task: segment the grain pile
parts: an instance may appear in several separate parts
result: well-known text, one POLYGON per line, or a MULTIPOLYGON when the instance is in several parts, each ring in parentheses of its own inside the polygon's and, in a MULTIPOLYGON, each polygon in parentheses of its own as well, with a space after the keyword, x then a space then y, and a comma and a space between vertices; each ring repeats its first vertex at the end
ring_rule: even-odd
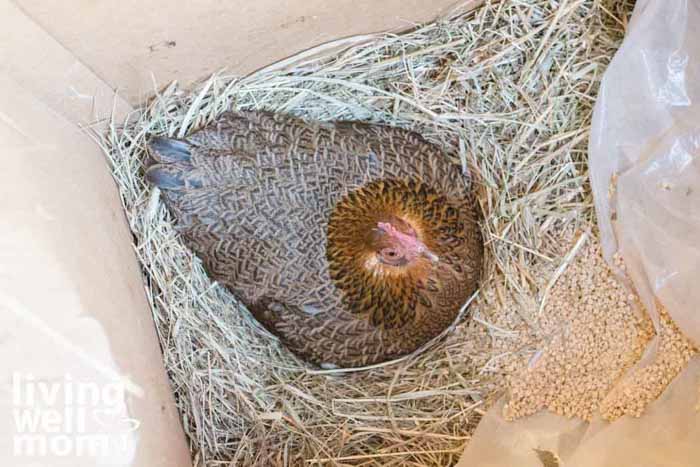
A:
MULTIPOLYGON (((524 359, 510 359, 508 369, 509 400, 504 409, 504 418, 512 420, 546 409, 563 416, 589 420, 598 415, 611 422, 624 415, 640 416, 648 404, 654 401, 697 352, 693 345, 681 332, 661 305, 659 329, 655 330, 637 297, 624 287, 604 261, 598 242, 593 237, 587 246, 578 250, 583 240, 572 250, 573 259, 561 276, 543 266, 539 279, 542 284, 551 276, 558 279, 548 291, 547 298, 537 321, 541 334, 531 337, 530 346, 538 348, 526 363, 524 359), (658 339, 658 346, 651 362, 640 360, 655 335, 658 339)), ((618 255, 614 265, 624 272, 625 266, 618 255)))
MULTIPOLYGON (((489 400, 504 387, 505 376, 530 359, 544 333, 538 315, 547 282, 539 272, 560 264, 571 229, 588 225, 594 216, 587 179, 587 142, 593 106, 603 72, 621 41, 633 1, 605 0, 489 0, 473 12, 456 11, 444 18, 401 35, 385 34, 338 52, 309 53, 244 78, 217 75, 190 92, 173 85, 159 91, 154 101, 124 122, 115 122, 101 141, 113 168, 141 262, 166 365, 196 465, 210 467, 226 465, 451 465, 459 458, 489 400), (159 198, 143 181, 144 142, 148 134, 183 136, 230 108, 279 110, 312 119, 356 119, 409 127, 449 151, 454 162, 471 171, 478 182, 487 257, 484 285, 472 310, 475 320, 457 323, 455 331, 402 361, 354 372, 312 369, 296 359, 259 327, 231 295, 208 279, 201 265, 181 243, 159 198)), ((549 314, 558 295, 552 288, 542 316, 549 314)), ((621 297, 610 299, 623 308, 621 297)), ((616 329, 633 334, 630 326, 616 329)))
POLYGON ((543 347, 534 354, 525 369, 510 378, 510 397, 503 414, 508 419, 515 419, 545 409, 567 417, 577 417, 590 420, 622 375, 638 361, 654 331, 651 320, 640 315, 636 298, 621 285, 603 259, 599 245, 593 238, 581 250, 550 290, 539 320, 544 335, 539 344, 543 347))
POLYGON ((651 363, 635 369, 611 392, 601 406, 601 411, 604 418, 608 420, 613 420, 624 415, 640 416, 648 404, 655 400, 688 363, 693 356, 697 354, 697 350, 678 328, 664 308, 659 305, 660 313, 658 336, 659 341, 656 355, 651 363))

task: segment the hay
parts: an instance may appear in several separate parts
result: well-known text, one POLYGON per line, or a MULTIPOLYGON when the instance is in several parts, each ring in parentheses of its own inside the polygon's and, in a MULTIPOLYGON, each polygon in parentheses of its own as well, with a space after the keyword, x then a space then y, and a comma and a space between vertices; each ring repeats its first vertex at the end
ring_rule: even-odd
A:
POLYGON ((525 335, 537 335, 536 319, 544 286, 533 279, 533 267, 562 265, 564 238, 592 221, 591 193, 587 184, 586 148, 592 108, 604 69, 621 41, 632 1, 602 0, 514 0, 488 3, 471 12, 455 10, 452 15, 404 34, 376 36, 340 52, 309 53, 241 79, 219 73, 189 93, 174 84, 159 92, 150 104, 125 122, 114 122, 101 142, 112 163, 142 268, 168 372, 196 464, 204 466, 243 465, 451 465, 457 460, 490 399, 502 388, 510 357, 527 358, 534 349, 522 344, 525 335), (156 191, 145 185, 141 172, 147 134, 185 135, 230 108, 264 108, 316 119, 358 119, 412 128, 448 150, 456 164, 472 171, 478 181, 488 259, 482 296, 471 309, 473 317, 425 351, 396 363, 354 372, 312 370, 293 357, 256 323, 231 295, 208 279, 201 265, 180 242, 156 191))

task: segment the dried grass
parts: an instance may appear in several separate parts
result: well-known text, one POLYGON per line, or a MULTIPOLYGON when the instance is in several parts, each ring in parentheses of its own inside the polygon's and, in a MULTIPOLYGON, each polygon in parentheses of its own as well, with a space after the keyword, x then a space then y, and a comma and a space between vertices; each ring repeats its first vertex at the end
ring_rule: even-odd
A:
POLYGON ((472 13, 456 10, 446 18, 399 35, 372 36, 341 51, 312 52, 241 79, 221 73, 189 92, 173 84, 159 92, 148 106, 125 122, 114 122, 101 142, 112 163, 143 270, 168 373, 197 464, 210 467, 228 465, 451 465, 458 459, 488 401, 502 386, 508 356, 521 355, 525 358, 534 350, 521 345, 523 334, 537 334, 536 321, 544 287, 533 279, 532 267, 563 264, 562 237, 592 220, 591 194, 587 184, 586 146, 593 104, 604 68, 620 43, 632 1, 600 0, 506 0, 486 3, 472 13), (179 241, 156 191, 146 186, 142 177, 145 137, 149 134, 185 135, 230 108, 261 108, 291 113, 313 119, 355 119, 387 123, 414 129, 451 152, 454 162, 472 171, 478 180, 488 258, 482 297, 472 309, 473 318, 424 351, 392 364, 354 372, 312 370, 292 356, 255 323, 231 295, 208 279, 200 264, 179 241))

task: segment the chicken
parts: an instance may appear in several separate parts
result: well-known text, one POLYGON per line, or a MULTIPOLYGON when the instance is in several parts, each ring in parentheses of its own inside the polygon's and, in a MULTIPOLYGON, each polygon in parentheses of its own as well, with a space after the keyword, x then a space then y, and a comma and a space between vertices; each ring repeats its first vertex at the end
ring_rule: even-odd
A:
POLYGON ((357 367, 393 359, 413 351, 451 325, 464 303, 477 289, 482 268, 483 246, 471 181, 439 149, 415 133, 398 128, 354 122, 311 123, 283 114, 252 111, 223 114, 219 119, 183 140, 153 137, 149 141, 150 158, 147 164, 146 179, 161 190, 162 196, 186 245, 201 259, 208 274, 238 297, 262 325, 277 336, 288 349, 310 362, 326 367, 357 367))

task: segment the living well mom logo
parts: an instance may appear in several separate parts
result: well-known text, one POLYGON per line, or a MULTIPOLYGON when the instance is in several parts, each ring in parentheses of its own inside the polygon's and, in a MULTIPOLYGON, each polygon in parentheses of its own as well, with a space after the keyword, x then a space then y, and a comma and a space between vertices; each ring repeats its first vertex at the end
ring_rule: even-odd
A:
POLYGON ((124 400, 125 388, 122 382, 99 383, 74 379, 71 375, 65 375, 62 379, 40 380, 29 374, 14 373, 12 379, 13 414, 15 429, 13 441, 13 451, 16 456, 114 457, 131 449, 134 432, 139 429, 139 421, 128 417, 124 400))

